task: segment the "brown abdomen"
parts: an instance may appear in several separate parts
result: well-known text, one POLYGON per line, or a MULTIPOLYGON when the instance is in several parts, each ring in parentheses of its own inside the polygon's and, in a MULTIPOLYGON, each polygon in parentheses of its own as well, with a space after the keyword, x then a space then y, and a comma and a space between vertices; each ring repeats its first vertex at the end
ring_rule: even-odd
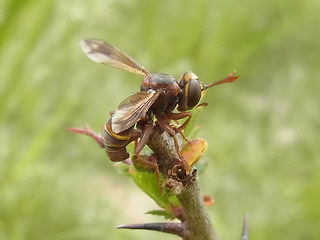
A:
POLYGON ((118 133, 117 134, 112 131, 111 124, 111 117, 106 124, 105 124, 102 135, 104 139, 105 147, 107 154, 111 161, 118 162, 118 161, 122 161, 128 158, 129 157, 129 153, 127 152, 126 147, 132 140, 131 139, 131 134, 133 130, 134 126, 122 132, 118 133))

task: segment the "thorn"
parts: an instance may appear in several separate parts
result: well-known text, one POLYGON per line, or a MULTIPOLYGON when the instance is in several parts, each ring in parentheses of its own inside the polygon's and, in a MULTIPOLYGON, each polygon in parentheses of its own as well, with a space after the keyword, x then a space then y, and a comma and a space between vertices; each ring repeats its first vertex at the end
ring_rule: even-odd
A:
POLYGON ((243 228, 242 233, 241 240, 249 240, 248 233, 248 213, 246 213, 243 224, 243 228))
POLYGON ((184 234, 185 230, 184 226, 180 223, 173 223, 167 222, 169 223, 164 222, 162 223, 149 223, 135 224, 121 225, 117 226, 117 229, 130 229, 151 230, 156 231, 173 234, 182 237, 184 234))
POLYGON ((80 134, 84 134, 89 136, 93 138, 98 144, 99 146, 103 148, 105 147, 103 138, 102 137, 102 136, 96 133, 91 129, 89 125, 85 125, 87 126, 84 128, 67 128, 68 131, 80 134))

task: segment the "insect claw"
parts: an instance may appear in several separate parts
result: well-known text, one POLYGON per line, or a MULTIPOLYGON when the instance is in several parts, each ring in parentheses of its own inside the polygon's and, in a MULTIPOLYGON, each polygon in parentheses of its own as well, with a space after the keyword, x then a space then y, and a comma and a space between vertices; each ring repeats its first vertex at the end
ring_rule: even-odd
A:
POLYGON ((185 228, 183 224, 182 223, 162 222, 160 223, 149 223, 135 224, 121 225, 117 226, 117 229, 126 229, 145 230, 151 230, 156 231, 173 234, 181 237, 183 236, 185 232, 185 228))

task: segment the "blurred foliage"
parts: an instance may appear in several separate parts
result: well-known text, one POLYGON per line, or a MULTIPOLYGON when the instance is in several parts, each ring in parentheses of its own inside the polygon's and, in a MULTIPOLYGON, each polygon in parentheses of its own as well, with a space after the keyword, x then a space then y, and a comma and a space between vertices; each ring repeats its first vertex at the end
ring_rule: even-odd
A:
MULTIPOLYGON (((205 156, 211 159, 200 179, 203 192, 214 196, 216 204, 208 209, 220 239, 239 239, 243 216, 249 212, 250 238, 255 239, 318 239, 320 232, 319 153, 320 105, 319 56, 320 2, 316 0, 252 1, 211 1, 179 0, 173 1, 77 0, 42 0, 1 0, 0 8, 0 240, 34 239, 161 239, 164 235, 155 232, 116 230, 118 224, 159 221, 159 217, 142 214, 154 207, 154 203, 135 187, 126 176, 119 175, 107 158, 104 151, 98 148, 95 142, 84 136, 74 135, 66 131, 66 127, 82 127, 87 123, 98 131, 110 113, 120 101, 139 88, 141 77, 91 62, 79 49, 80 39, 92 37, 106 40, 130 55, 152 72, 167 72, 178 78, 186 70, 193 70, 204 83, 219 80, 236 69, 241 77, 238 81, 229 85, 222 85, 208 91, 204 100, 211 104, 198 113, 194 125, 202 127, 195 136, 207 139, 209 146, 205 156)), ((173 235, 165 239, 177 239, 173 235)))

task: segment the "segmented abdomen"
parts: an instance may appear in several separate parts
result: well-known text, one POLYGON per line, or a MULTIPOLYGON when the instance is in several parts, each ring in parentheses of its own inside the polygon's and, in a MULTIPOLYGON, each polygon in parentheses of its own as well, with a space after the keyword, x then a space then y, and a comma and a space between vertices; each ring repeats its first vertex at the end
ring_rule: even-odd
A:
POLYGON ((104 139, 105 146, 107 154, 111 161, 116 161, 114 162, 122 161, 128 158, 129 157, 129 153, 127 152, 126 147, 132 140, 131 136, 134 126, 126 130, 119 133, 115 133, 112 131, 111 122, 112 116, 107 122, 104 127, 102 135, 104 139))

